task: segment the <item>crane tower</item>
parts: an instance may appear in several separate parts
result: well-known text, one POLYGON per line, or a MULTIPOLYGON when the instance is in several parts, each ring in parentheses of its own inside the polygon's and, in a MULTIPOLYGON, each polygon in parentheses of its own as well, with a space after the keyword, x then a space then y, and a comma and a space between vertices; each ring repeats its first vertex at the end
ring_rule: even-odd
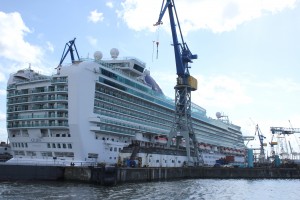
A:
POLYGON ((184 42, 178 18, 174 2, 174 0, 163 0, 158 20, 154 26, 162 24, 162 19, 167 9, 168 10, 172 35, 174 50, 176 66, 177 74, 177 83, 175 87, 175 118, 169 135, 169 139, 167 144, 169 148, 172 142, 172 138, 176 138, 176 145, 178 149, 180 141, 184 138, 186 143, 186 148, 188 160, 188 165, 195 165, 199 163, 203 163, 203 159, 199 156, 198 143, 192 126, 191 109, 191 91, 197 90, 197 80, 189 74, 189 68, 188 64, 192 62, 193 59, 197 59, 197 54, 192 54, 188 47, 188 45, 184 42), (177 27, 178 27, 181 39, 181 44, 178 40, 175 20, 176 16, 177 27), (191 153, 193 148, 194 150, 194 159, 196 156, 196 160, 192 160, 191 153))

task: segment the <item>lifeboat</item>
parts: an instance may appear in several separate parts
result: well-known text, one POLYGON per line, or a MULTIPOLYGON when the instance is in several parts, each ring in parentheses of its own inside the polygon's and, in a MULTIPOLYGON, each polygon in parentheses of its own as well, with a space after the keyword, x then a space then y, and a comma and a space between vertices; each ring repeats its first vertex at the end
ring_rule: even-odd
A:
POLYGON ((163 144, 167 144, 168 139, 167 138, 166 136, 155 136, 155 142, 158 143, 163 144))

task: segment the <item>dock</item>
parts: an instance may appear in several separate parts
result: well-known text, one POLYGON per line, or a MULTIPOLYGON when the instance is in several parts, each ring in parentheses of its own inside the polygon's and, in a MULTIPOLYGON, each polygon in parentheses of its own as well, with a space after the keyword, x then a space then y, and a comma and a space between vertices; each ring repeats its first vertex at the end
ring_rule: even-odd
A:
POLYGON ((102 185, 114 185, 126 183, 158 181, 166 181, 182 179, 300 179, 300 168, 269 168, 265 167, 259 168, 239 168, 207 167, 188 167, 166 168, 159 167, 155 168, 141 168, 107 167, 94 167, 54 166, 21 165, 20 165, 0 165, 0 181, 40 180, 59 181, 77 181, 102 185))

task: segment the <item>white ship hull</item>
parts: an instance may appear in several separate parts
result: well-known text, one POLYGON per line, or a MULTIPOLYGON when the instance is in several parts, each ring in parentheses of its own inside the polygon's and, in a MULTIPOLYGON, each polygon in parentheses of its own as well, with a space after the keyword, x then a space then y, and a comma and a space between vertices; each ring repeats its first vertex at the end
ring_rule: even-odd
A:
MULTIPOLYGON (((144 145, 151 144, 155 145, 158 135, 167 137, 172 126, 174 113, 174 105, 173 101, 165 97, 156 83, 151 77, 144 64, 136 59, 127 59, 99 60, 92 60, 75 63, 70 66, 63 66, 54 76, 45 76, 37 73, 30 69, 21 70, 11 76, 8 82, 7 91, 7 125, 9 140, 11 145, 13 157, 9 162, 63 165, 87 165, 101 163, 116 164, 121 150, 133 141, 139 141, 144 145)), ((244 151, 244 146, 240 127, 224 121, 207 118, 205 109, 193 104, 192 113, 194 130, 199 144, 199 149, 202 153, 204 162, 208 165, 213 165, 216 158, 225 155, 234 155, 243 157, 244 151)), ((160 141, 161 145, 166 141, 160 141)), ((183 162, 184 158, 179 158, 183 162)))

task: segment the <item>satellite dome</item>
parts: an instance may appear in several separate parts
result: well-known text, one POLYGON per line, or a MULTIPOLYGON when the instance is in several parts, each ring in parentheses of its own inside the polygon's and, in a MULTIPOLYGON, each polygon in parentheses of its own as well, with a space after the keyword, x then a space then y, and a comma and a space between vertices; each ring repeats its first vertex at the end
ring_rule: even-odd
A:
POLYGON ((222 117, 222 115, 219 111, 218 113, 217 111, 216 116, 218 119, 222 117))
POLYGON ((110 52, 112 58, 115 59, 117 58, 119 54, 119 50, 115 48, 112 48, 110 52))
POLYGON ((101 60, 103 56, 102 52, 98 51, 97 50, 94 54, 94 59, 98 61, 99 60, 101 60))

